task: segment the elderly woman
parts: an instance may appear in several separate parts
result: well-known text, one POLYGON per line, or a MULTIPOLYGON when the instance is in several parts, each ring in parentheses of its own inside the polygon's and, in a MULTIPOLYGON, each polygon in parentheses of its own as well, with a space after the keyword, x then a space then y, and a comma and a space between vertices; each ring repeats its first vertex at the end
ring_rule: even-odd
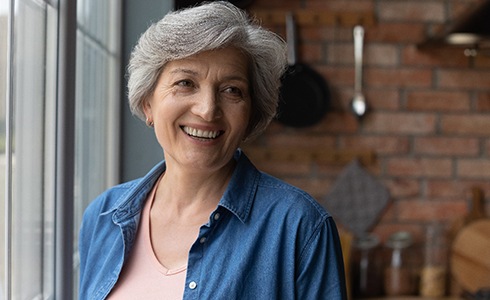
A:
POLYGON ((143 34, 133 52, 129 67, 129 99, 132 110, 154 129, 157 140, 164 150, 165 160, 153 168, 145 177, 113 187, 98 197, 86 210, 80 235, 80 299, 344 299, 346 294, 341 250, 337 231, 331 216, 308 194, 256 169, 239 147, 242 142, 263 132, 275 114, 281 77, 286 65, 284 42, 276 35, 262 28, 249 19, 245 13, 227 2, 213 2, 170 13, 143 34))

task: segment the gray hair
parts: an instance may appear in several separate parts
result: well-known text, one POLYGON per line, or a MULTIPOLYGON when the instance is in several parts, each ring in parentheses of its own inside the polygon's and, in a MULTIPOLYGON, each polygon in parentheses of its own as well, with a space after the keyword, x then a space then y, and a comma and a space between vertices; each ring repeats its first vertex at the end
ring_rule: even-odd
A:
POLYGON ((228 2, 222 1, 216 1, 189 8, 168 13, 160 21, 151 25, 141 37, 132 52, 128 68, 128 94, 131 111, 137 116, 144 120, 145 116, 142 108, 153 92, 158 78, 166 64, 171 61, 188 57, 204 51, 230 47, 238 48, 247 55, 250 63, 252 113, 248 128, 248 138, 257 136, 264 131, 276 113, 279 97, 280 79, 287 65, 286 54, 286 46, 284 40, 274 33, 263 28, 243 11, 228 2))

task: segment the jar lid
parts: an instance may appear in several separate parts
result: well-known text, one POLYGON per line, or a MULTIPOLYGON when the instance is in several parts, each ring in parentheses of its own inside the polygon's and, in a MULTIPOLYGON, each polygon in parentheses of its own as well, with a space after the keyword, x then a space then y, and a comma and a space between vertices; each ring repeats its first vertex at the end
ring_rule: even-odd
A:
POLYGON ((391 248, 396 248, 400 249, 401 248, 405 248, 411 245, 413 241, 412 240, 412 236, 409 232, 405 231, 400 231, 392 234, 388 239, 386 243, 387 246, 391 248))
POLYGON ((371 234, 367 234, 357 238, 354 242, 354 246, 360 249, 370 249, 375 247, 379 245, 379 238, 376 236, 371 234))

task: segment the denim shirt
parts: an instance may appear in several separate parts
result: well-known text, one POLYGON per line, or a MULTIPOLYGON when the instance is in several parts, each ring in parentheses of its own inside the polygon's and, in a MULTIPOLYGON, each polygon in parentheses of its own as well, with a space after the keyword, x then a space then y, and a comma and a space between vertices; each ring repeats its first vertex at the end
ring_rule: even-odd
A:
MULTIPOLYGON (((217 207, 210 216, 209 221, 200 228, 199 235, 188 253, 188 265, 183 299, 227 299, 278 299, 282 300, 293 299, 305 300, 312 299, 346 299, 345 281, 342 256, 338 233, 333 219, 313 198, 303 191, 257 170, 239 149, 235 155, 237 164, 229 184, 217 207)), ((145 177, 113 187, 96 198, 85 211, 80 234, 79 248, 81 261, 80 274, 80 299, 105 299, 115 284, 134 243, 143 205, 155 182, 165 169, 164 161, 153 168, 145 177)))

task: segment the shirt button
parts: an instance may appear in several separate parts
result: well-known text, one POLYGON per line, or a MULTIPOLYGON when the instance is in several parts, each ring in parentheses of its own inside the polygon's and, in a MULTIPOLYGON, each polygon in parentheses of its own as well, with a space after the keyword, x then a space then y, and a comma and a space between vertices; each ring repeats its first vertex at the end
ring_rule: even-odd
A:
POLYGON ((220 217, 220 213, 216 213, 214 216, 214 220, 216 220, 217 221, 220 217))
POLYGON ((193 281, 189 283, 189 288, 193 290, 194 289, 197 287, 197 283, 194 281, 193 281))
POLYGON ((205 238, 207 237, 204 237, 200 238, 200 243, 203 244, 205 243, 207 239, 205 238))

